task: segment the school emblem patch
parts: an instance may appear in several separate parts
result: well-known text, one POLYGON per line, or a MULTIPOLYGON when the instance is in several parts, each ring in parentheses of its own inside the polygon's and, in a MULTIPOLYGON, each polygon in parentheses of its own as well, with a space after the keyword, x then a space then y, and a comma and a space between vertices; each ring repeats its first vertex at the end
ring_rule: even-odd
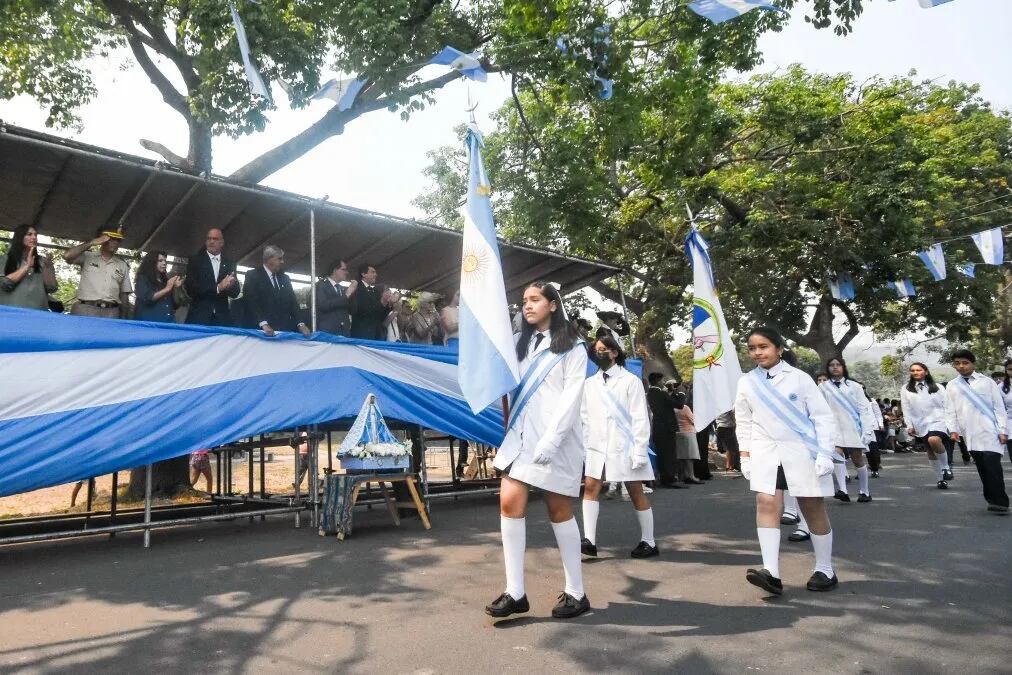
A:
POLYGON ((716 316, 716 311, 712 304, 705 300, 697 297, 693 301, 693 310, 692 314, 694 358, 693 363, 694 369, 707 369, 723 366, 719 362, 724 355, 721 326, 716 316))
POLYGON ((788 398, 792 401, 797 401, 798 399, 798 395, 795 393, 791 393, 788 398))

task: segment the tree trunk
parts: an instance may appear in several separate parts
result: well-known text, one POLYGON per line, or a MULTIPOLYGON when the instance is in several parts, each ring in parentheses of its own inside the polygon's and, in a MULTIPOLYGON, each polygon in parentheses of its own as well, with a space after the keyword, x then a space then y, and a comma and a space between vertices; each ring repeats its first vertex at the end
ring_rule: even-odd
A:
POLYGON ((212 166, 212 135, 210 129, 206 124, 190 119, 189 124, 189 139, 188 160, 193 169, 199 173, 210 173, 212 166))
POLYGON ((859 334, 859 327, 856 317, 851 309, 842 302, 835 301, 829 296, 822 296, 813 316, 806 334, 790 334, 786 336, 793 340, 799 345, 813 349, 818 353, 823 364, 834 358, 842 358, 844 349, 859 334), (835 340, 833 332, 834 314, 834 308, 839 308, 848 319, 849 325, 847 332, 839 341, 835 340))
MULTIPOLYGON (((191 489, 189 479, 189 454, 152 464, 152 496, 170 497, 191 489)), ((145 480, 146 468, 142 466, 130 470, 130 479, 127 491, 126 498, 130 500, 143 500, 145 491, 145 480)))
POLYGON ((643 362, 643 374, 644 380, 651 372, 658 372, 664 375, 666 379, 682 380, 682 374, 678 372, 672 359, 666 339, 661 339, 652 335, 652 327, 644 330, 641 321, 636 334, 636 340, 638 351, 637 357, 642 358, 643 362))

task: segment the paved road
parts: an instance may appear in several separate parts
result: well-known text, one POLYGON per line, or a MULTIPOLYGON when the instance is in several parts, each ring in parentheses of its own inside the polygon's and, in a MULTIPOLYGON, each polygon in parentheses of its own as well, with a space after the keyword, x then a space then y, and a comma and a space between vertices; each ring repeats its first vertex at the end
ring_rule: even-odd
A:
POLYGON ((354 536, 343 543, 292 527, 288 518, 155 532, 151 551, 140 549, 138 535, 0 550, 0 670, 7 672, 387 672, 391 673, 600 671, 874 673, 1009 672, 1012 667, 1012 518, 986 514, 973 467, 958 467, 952 491, 936 491, 924 455, 888 456, 872 504, 832 504, 841 587, 829 594, 812 594, 802 588, 811 570, 810 545, 785 543, 781 569, 787 589, 783 598, 768 600, 743 580, 745 567, 759 563, 751 502, 743 481, 719 476, 708 485, 654 495, 662 558, 637 562, 627 557, 639 534, 628 503, 605 502, 599 528, 603 559, 584 567, 593 612, 569 623, 552 620, 549 613, 562 582, 557 550, 541 505, 535 503, 529 524, 528 591, 533 606, 529 617, 493 623, 480 609, 502 589, 496 501, 484 498, 434 506, 434 530, 425 533, 415 520, 395 529, 380 509, 361 513, 354 536))

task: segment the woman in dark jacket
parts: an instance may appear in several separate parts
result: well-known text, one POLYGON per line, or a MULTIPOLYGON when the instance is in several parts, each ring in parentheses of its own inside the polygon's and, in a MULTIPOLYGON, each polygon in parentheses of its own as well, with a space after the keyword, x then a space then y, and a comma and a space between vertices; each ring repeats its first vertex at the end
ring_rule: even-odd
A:
POLYGON ((135 283, 136 306, 134 318, 137 320, 174 323, 176 306, 172 292, 182 284, 182 277, 176 276, 168 277, 166 273, 167 257, 164 251, 150 251, 144 257, 136 274, 135 283))

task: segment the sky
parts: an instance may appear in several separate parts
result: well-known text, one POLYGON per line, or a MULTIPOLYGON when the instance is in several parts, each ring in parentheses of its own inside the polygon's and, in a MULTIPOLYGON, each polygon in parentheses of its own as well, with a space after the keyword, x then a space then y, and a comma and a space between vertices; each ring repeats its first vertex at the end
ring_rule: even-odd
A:
MULTIPOLYGON (((764 35, 760 43, 765 59, 758 71, 772 71, 797 62, 813 72, 851 72, 860 80, 873 76, 907 75, 913 69, 922 78, 980 83, 982 96, 1001 109, 1012 110, 1012 83, 1007 73, 1012 54, 1012 0, 956 0, 933 9, 921 9, 916 0, 869 0, 851 35, 840 37, 827 30, 814 30, 797 11, 783 32, 764 35)), ((479 126, 487 132, 493 129, 488 117, 509 95, 508 80, 492 74, 487 83, 453 82, 436 93, 436 103, 403 122, 398 114, 380 110, 351 122, 343 135, 328 140, 299 160, 265 180, 266 185, 314 197, 329 196, 330 201, 405 217, 424 217, 410 201, 429 187, 423 172, 428 163, 426 152, 457 141, 452 128, 466 121, 468 94, 478 103, 476 115, 479 126)), ((124 152, 152 156, 137 144, 141 137, 159 141, 180 154, 186 154, 186 127, 180 117, 166 106, 146 78, 123 55, 95 65, 99 96, 82 111, 82 131, 58 130, 53 133, 124 152)), ((219 138, 214 141, 214 172, 225 175, 306 127, 325 113, 332 102, 322 100, 299 112, 285 109, 274 112, 265 132, 239 139, 219 138)), ((0 103, 0 120, 44 131, 44 113, 31 99, 23 97, 0 103)), ((285 102, 285 94, 275 85, 274 100, 285 102)), ((857 347, 864 348, 871 337, 861 336, 857 347)))

